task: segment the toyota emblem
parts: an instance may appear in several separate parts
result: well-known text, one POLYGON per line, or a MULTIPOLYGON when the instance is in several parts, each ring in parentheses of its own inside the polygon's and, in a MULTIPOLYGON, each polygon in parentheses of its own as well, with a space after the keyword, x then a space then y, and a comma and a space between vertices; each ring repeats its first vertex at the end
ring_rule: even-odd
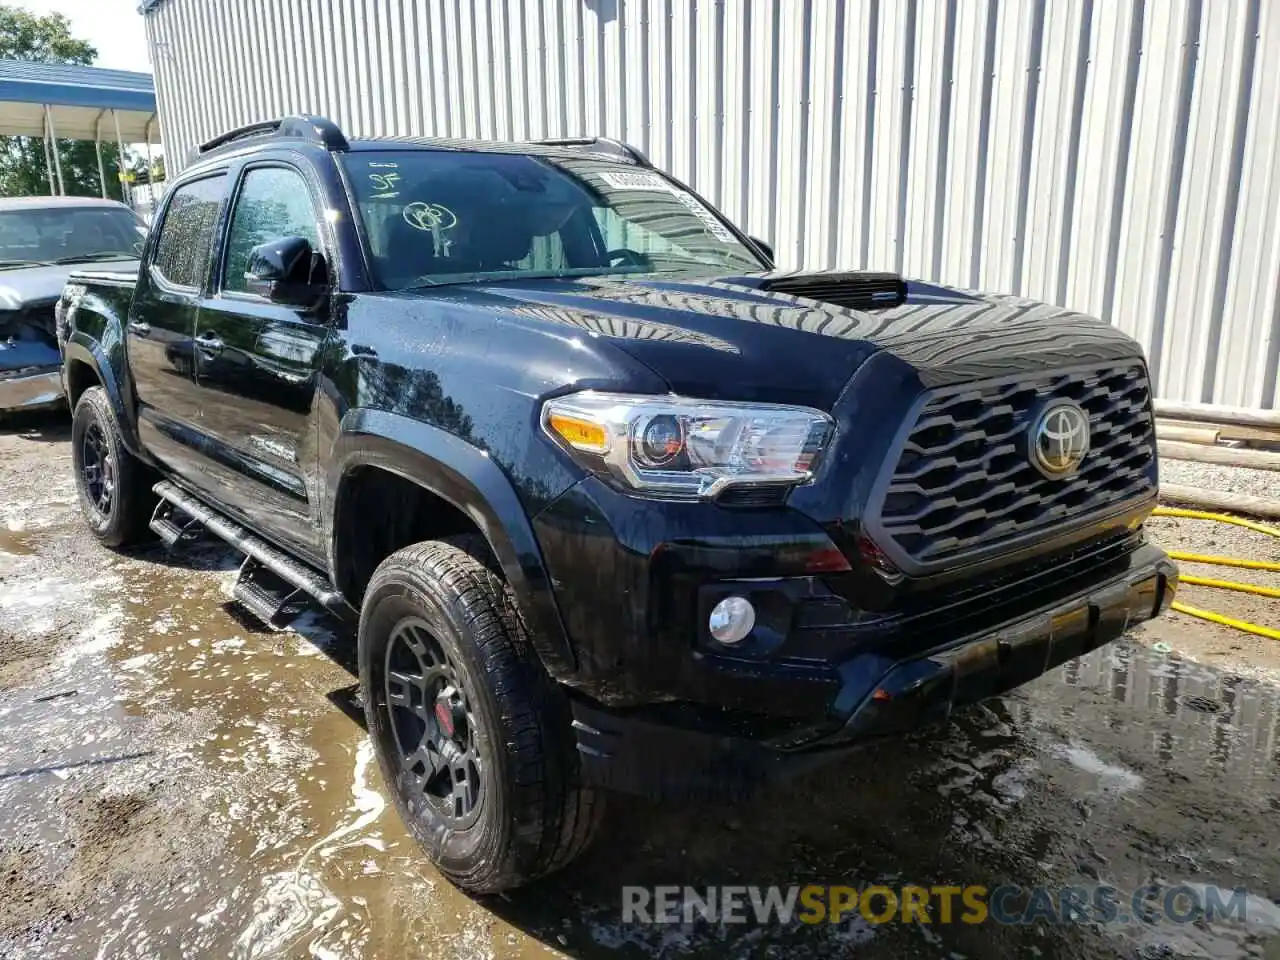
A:
POLYGON ((1062 478, 1075 472, 1083 461, 1090 447, 1090 432, 1088 414, 1077 404, 1068 400, 1059 400, 1048 403, 1034 422, 1030 435, 1030 460, 1042 474, 1051 479, 1062 478))

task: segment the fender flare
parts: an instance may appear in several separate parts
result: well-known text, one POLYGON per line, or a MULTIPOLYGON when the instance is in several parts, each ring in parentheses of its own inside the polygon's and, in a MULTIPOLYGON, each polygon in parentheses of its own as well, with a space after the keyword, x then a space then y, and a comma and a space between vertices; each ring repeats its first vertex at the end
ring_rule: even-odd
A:
POLYGON ((63 384, 70 405, 69 383, 69 366, 74 362, 84 363, 91 369, 106 392, 117 422, 125 447, 135 456, 150 462, 142 453, 138 440, 134 421, 130 414, 114 370, 100 343, 79 331, 73 331, 63 346, 63 384))
POLYGON ((337 574, 336 514, 343 480, 357 467, 374 467, 398 475, 449 503, 472 520, 488 542, 514 594, 518 609, 530 632, 531 641, 549 673, 557 679, 567 678, 576 668, 576 659, 555 600, 550 577, 528 516, 512 484, 500 467, 481 449, 436 426, 395 413, 353 407, 343 417, 326 474, 328 567, 337 574))

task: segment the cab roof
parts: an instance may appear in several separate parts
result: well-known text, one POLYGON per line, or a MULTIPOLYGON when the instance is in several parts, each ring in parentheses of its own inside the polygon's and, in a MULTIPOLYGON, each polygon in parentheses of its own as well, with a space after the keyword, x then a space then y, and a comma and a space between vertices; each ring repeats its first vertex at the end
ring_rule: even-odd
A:
POLYGON ((356 152, 393 149, 445 150, 533 155, 568 158, 588 154, 618 162, 641 166, 650 166, 642 151, 620 141, 604 137, 555 138, 532 141, 491 141, 453 138, 405 137, 396 136, 348 138, 338 126, 326 118, 313 115, 293 115, 247 125, 224 132, 197 147, 190 160, 196 162, 249 148, 303 143, 313 145, 331 152, 356 152))

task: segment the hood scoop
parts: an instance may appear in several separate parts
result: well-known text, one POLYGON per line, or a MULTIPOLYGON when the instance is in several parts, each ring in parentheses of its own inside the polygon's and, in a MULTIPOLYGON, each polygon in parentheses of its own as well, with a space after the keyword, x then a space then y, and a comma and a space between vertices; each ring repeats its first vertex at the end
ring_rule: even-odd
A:
POLYGON ((785 274, 765 279, 759 288, 766 291, 793 295, 858 310, 886 309, 898 306, 906 301, 907 285, 903 278, 893 273, 858 271, 840 272, 824 271, 820 272, 785 274))

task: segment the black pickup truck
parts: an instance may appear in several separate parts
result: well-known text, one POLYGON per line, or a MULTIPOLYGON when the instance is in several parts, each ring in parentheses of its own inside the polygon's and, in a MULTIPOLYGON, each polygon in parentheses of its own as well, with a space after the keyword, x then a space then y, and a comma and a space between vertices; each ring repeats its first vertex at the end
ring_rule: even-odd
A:
POLYGON ((207 530, 246 554, 234 594, 252 613, 279 628, 312 600, 358 621, 358 660, 369 731, 402 816, 439 868, 473 892, 513 887, 567 863, 590 840, 609 789, 686 798, 736 794, 1015 687, 1157 615, 1173 600, 1177 570, 1143 533, 1157 495, 1149 377, 1138 345, 1106 324, 1059 308, 858 272, 777 272, 770 251, 628 145, 602 139, 513 143, 348 138, 321 117, 291 117, 234 131, 208 143, 170 187, 145 246, 140 273, 78 272, 57 307, 65 389, 74 408, 74 465, 84 515, 102 542, 123 547, 156 534, 175 547, 207 530))

